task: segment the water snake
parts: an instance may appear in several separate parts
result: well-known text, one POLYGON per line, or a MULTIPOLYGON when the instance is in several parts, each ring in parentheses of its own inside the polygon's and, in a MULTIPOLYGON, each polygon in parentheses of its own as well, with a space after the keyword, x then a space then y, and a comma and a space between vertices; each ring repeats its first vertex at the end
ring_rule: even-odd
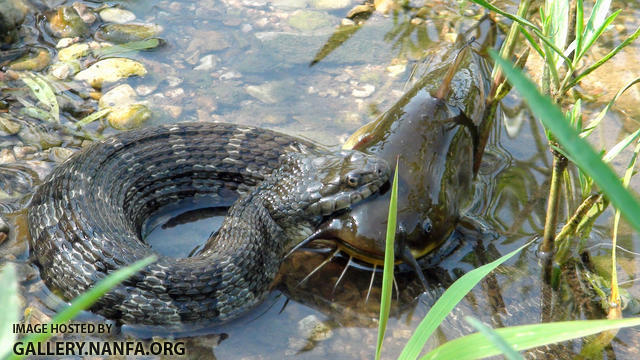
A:
POLYGON ((114 270, 154 253, 153 249, 141 240, 140 233, 146 218, 164 206, 189 197, 209 197, 213 201, 242 194, 230 209, 218 233, 210 238, 197 256, 178 259, 160 255, 157 261, 106 294, 92 310, 125 323, 166 324, 202 321, 222 322, 239 316, 264 298, 286 252, 312 232, 326 216, 344 209, 375 192, 387 181, 390 171, 386 161, 355 151, 330 152, 305 141, 264 129, 219 123, 183 123, 122 133, 88 146, 52 172, 33 196, 28 212, 33 251, 41 269, 41 275, 48 286, 59 291, 67 299, 77 296, 114 270))

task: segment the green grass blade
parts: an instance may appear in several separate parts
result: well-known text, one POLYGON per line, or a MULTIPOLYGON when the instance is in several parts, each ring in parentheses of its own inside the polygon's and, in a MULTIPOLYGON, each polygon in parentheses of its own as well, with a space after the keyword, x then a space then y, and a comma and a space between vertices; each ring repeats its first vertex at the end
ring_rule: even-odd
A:
POLYGON ((103 58, 126 54, 126 53, 136 51, 145 50, 149 50, 163 45, 164 42, 160 39, 156 38, 134 41, 117 45, 108 46, 100 49, 94 50, 94 56, 101 59, 103 58))
MULTIPOLYGON (((51 321, 52 324, 59 324, 64 323, 70 320, 80 312, 87 309, 92 305, 103 295, 115 286, 128 278, 148 265, 156 261, 157 256, 150 256, 118 270, 112 273, 103 279, 88 291, 74 299, 69 306, 55 316, 51 321)), ((45 341, 54 334, 49 331, 43 333, 31 334, 20 340, 26 344, 27 342, 35 343, 45 341)), ((23 356, 13 355, 8 359, 19 359, 23 356)), ((51 327, 46 328, 51 329, 51 327)))
POLYGON ((111 107, 108 107, 101 110, 95 112, 81 119, 75 123, 76 127, 79 129, 93 122, 106 115, 111 111, 111 107))
POLYGON ((523 358, 503 337, 498 334, 495 330, 476 319, 472 317, 465 317, 465 320, 481 333, 497 348, 498 348, 505 357, 510 360, 523 360, 523 358))
POLYGON ((390 199, 386 237, 383 277, 379 321, 378 334, 375 359, 379 360, 380 358, 384 337, 389 316, 392 293, 393 275, 394 264, 395 262, 394 247, 396 228, 397 206, 398 178, 398 163, 397 161, 394 175, 390 199))
POLYGON ((574 51, 574 55, 573 64, 577 66, 577 61, 579 60, 578 55, 581 51, 583 39, 584 15, 583 0, 576 0, 576 15, 575 36, 576 46, 574 51))
MULTIPOLYGON (((546 1, 545 6, 550 18, 550 31, 548 34, 551 38, 553 44, 560 49, 563 49, 565 46, 569 27, 568 23, 569 17, 569 0, 556 0, 554 1, 546 1)), ((558 54, 555 53, 550 54, 554 64, 558 63, 558 54)), ((558 71, 559 66, 554 70, 558 71)))
POLYGON ((640 136, 640 128, 633 133, 627 136, 613 147, 604 155, 602 159, 607 163, 614 159, 618 154, 633 142, 640 136))
POLYGON ((30 89, 37 99, 48 107, 47 112, 48 117, 53 119, 57 123, 59 123, 59 106, 54 91, 48 83, 44 79, 39 76, 31 75, 30 73, 26 73, 20 78, 30 89))
POLYGON ((519 29, 529 43, 529 44, 539 55, 542 59, 545 56, 542 49, 541 48, 537 43, 531 34, 523 27, 519 27, 519 29))
MULTIPOLYGON (((640 318, 629 318, 631 319, 570 321, 517 326, 495 329, 498 334, 519 351, 578 338, 609 330, 640 325, 640 318)), ((458 360, 477 359, 498 355, 502 352, 491 342, 486 341, 485 336, 479 333, 475 333, 445 343, 424 356, 420 360, 441 359, 454 359, 458 360)))
POLYGON ((574 86, 586 76, 595 70, 618 53, 620 51, 634 41, 640 34, 640 28, 638 28, 632 35, 627 38, 620 44, 606 55, 595 63, 591 65, 574 78, 567 88, 568 89, 574 86))
POLYGON ((576 129, 571 127, 559 108, 548 98, 539 93, 535 85, 518 70, 513 67, 508 61, 501 58, 492 50, 491 55, 499 66, 501 66, 507 78, 525 99, 534 115, 553 133, 557 140, 576 163, 585 173, 592 177, 615 207, 620 210, 629 223, 636 231, 640 231, 640 217, 636 216, 640 213, 640 204, 630 192, 623 187, 618 177, 600 158, 588 143, 580 137, 576 129))
POLYGON ((581 49, 576 49, 577 58, 578 59, 588 51, 594 41, 592 41, 594 35, 598 30, 602 30, 602 26, 604 23, 610 8, 611 0, 596 0, 592 9, 592 11, 582 36, 584 43, 584 47, 581 49))
POLYGON ((545 37, 540 29, 532 23, 525 19, 521 17, 516 15, 510 14, 498 8, 484 0, 470 0, 473 2, 489 10, 493 11, 510 19, 518 23, 523 26, 529 27, 538 37, 544 43, 560 57, 564 60, 571 70, 574 70, 573 64, 564 54, 562 50, 561 50, 552 43, 552 41, 545 37))
POLYGON ((0 272, 0 298, 0 307, 2 310, 0 313, 0 359, 4 359, 10 352, 16 339, 16 335, 13 330, 12 326, 19 321, 19 315, 20 311, 19 302, 18 288, 15 265, 9 262, 5 264, 0 272))
POLYGON ((484 0, 470 0, 473 2, 487 9, 495 12, 510 19, 510 20, 515 21, 524 26, 529 27, 533 29, 538 29, 535 25, 527 20, 521 17, 516 15, 510 14, 496 7, 488 2, 484 0))
POLYGON ((430 336, 437 328, 444 319, 466 294, 481 280, 489 273, 498 266, 532 243, 530 242, 490 263, 484 265, 467 273, 454 282, 436 302, 418 326, 401 353, 398 360, 412 360, 416 359, 430 336))
POLYGON ((604 118, 608 111, 610 110, 621 95, 632 86, 640 82, 640 77, 637 77, 629 82, 619 90, 616 94, 603 110, 588 124, 586 128, 584 128, 580 135, 581 137, 585 137, 591 134, 593 131, 600 123, 604 118))

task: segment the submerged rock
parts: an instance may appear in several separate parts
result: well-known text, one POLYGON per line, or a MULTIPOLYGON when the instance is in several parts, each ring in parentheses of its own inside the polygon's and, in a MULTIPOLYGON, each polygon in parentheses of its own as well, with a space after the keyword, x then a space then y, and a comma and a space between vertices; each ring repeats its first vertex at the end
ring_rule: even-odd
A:
POLYGON ((40 49, 34 54, 28 54, 25 56, 10 63, 9 67, 11 70, 22 71, 24 70, 39 71, 43 69, 49 65, 51 59, 51 55, 49 53, 46 49, 40 49))
POLYGON ((332 337, 333 335, 332 329, 326 324, 318 319, 316 315, 309 315, 299 321, 298 326, 300 336, 308 340, 315 341, 319 341, 326 340, 332 337))
POLYGON ((129 22, 134 21, 136 18, 135 14, 131 11, 119 8, 107 8, 102 10, 101 10, 99 14, 103 21, 121 24, 129 22))
POLYGON ((78 73, 75 77, 76 80, 86 80, 93 88, 100 88, 106 82, 113 82, 132 76, 142 76, 146 75, 147 71, 143 64, 134 60, 123 58, 110 58, 99 61, 88 68, 78 73))
POLYGON ((22 24, 30 8, 24 0, 0 0, 0 42, 4 41, 6 36, 22 24))
POLYGON ((119 106, 133 104, 136 100, 136 93, 130 85, 126 84, 122 84, 110 90, 101 97, 99 101, 99 108, 102 109, 109 107, 119 106))
POLYGON ((306 10, 297 10, 289 17, 288 21, 291 26, 297 29, 304 31, 309 31, 331 26, 332 22, 331 21, 333 17, 326 13, 316 11, 306 10))
POLYGON ((96 39, 103 41, 107 41, 119 44, 124 43, 152 38, 158 35, 162 30, 161 26, 153 24, 108 24, 101 27, 95 34, 96 39))
POLYGON ((294 96, 296 92, 294 81, 274 81, 259 85, 249 85, 244 88, 248 94, 261 101, 267 104, 274 104, 282 101, 289 97, 294 96))
POLYGON ((88 55, 90 50, 88 43, 76 43, 62 49, 58 52, 58 61, 69 61, 77 59, 88 55))
POLYGON ((17 134, 21 127, 20 123, 15 122, 9 119, 2 116, 0 116, 0 132, 2 132, 8 135, 13 135, 17 134))
POLYGON ((151 117, 152 113, 144 104, 131 104, 130 105, 118 106, 114 107, 111 112, 107 116, 107 120, 112 127, 119 130, 129 130, 138 128, 151 117))
POLYGON ((352 0, 312 0, 311 3, 313 7, 320 9, 340 9, 348 7, 352 2, 352 0))
POLYGON ((87 26, 74 7, 70 6, 62 6, 56 11, 52 12, 47 15, 48 23, 48 28, 53 35, 59 38, 72 37, 82 37, 87 35, 89 30, 87 26))

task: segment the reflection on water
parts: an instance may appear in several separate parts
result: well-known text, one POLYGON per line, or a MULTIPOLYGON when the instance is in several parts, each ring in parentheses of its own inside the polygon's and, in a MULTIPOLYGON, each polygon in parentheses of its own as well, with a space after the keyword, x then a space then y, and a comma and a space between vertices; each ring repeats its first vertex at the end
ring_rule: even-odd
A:
MULTIPOLYGON (((103 86, 102 94, 122 84, 130 84, 138 101, 146 103, 154 114, 145 125, 193 120, 216 120, 269 127, 337 146, 347 135, 395 102, 402 94, 416 59, 451 40, 457 29, 467 29, 478 14, 466 8, 467 19, 455 12, 456 3, 430 4, 421 17, 409 11, 390 18, 374 13, 338 47, 312 67, 308 66, 338 25, 355 2, 324 8, 311 1, 202 0, 195 2, 180 1, 114 2, 135 15, 135 22, 160 25, 166 46, 151 52, 130 52, 125 55, 146 65, 149 75, 103 86)), ((279 359, 285 357, 305 359, 371 359, 375 347, 381 275, 359 266, 328 244, 326 248, 299 252, 286 261, 274 291, 265 303, 236 321, 214 329, 202 329, 188 341, 191 356, 227 359, 279 359)), ((514 95, 506 103, 508 132, 497 126, 492 135, 475 186, 474 200, 465 214, 476 220, 465 222, 439 252, 421 260, 430 286, 426 293, 410 272, 397 274, 394 286, 394 300, 382 357, 395 358, 423 316, 447 286, 468 271, 493 260, 538 236, 543 228, 550 161, 542 131, 514 95), (486 225, 491 231, 478 231, 486 225)), ((471 331, 463 317, 470 314, 495 327, 554 320, 601 318, 600 299, 590 291, 582 270, 586 267, 607 268, 608 247, 593 249, 590 258, 564 266, 556 289, 546 289, 541 281, 535 243, 482 282, 462 302, 428 343, 428 348, 471 331)), ((0 211, 6 213, 23 207, 33 188, 61 158, 60 149, 78 149, 83 140, 55 125, 4 109, 3 102, 0 117, 16 116, 15 124, 0 123, 0 211)), ((210 236, 217 226, 222 210, 198 201, 167 210, 148 222, 144 231, 147 241, 162 254, 186 257, 210 236)), ((51 303, 41 294, 49 294, 25 258, 26 236, 23 217, 10 215, 11 234, 0 246, 0 263, 19 259, 26 305, 51 316, 51 303)), ((90 89, 75 87, 61 89, 60 100, 65 102, 59 119, 63 125, 72 123, 98 107, 90 89)), ((16 48, 37 46, 57 55, 57 42, 33 16, 27 18, 16 48)), ((607 358, 632 358, 637 345, 638 330, 622 330, 606 351, 607 358)), ((621 280, 631 297, 640 298, 640 288, 633 282, 638 264, 635 254, 620 253, 621 280)), ((582 339, 530 354, 537 355, 546 350, 549 357, 568 357, 581 351, 582 339)), ((587 246, 607 242, 611 213, 606 213, 598 222, 587 246)), ((26 108, 31 101, 28 90, 8 90, 10 105, 26 108)), ((572 209, 578 201, 576 178, 565 193, 572 209)), ((635 250, 640 242, 635 234, 620 239, 626 248, 635 250)), ((0 73, 0 87, 25 85, 0 73)), ((96 123, 89 126, 92 131, 115 132, 96 123)), ((95 31, 103 22, 99 17, 89 31, 95 31)), ((86 6, 98 8, 104 3, 83 2, 86 6)), ((624 316, 634 315, 634 307, 628 307, 624 316)), ((33 11, 41 14, 47 5, 33 11)), ((60 81, 71 87, 76 82, 60 81)))

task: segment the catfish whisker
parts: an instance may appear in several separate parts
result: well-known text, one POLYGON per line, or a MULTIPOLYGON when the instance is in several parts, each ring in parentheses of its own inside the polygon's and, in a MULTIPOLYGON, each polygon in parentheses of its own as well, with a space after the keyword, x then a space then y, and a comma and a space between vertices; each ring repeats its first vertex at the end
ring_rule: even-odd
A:
POLYGON ((377 265, 375 263, 373 266, 372 274, 366 297, 365 300, 365 304, 367 303, 371 292, 374 281, 376 270, 377 265))
POLYGON ((395 273, 393 276, 393 283, 396 293, 396 300, 399 301, 399 294, 400 294, 397 282, 396 283, 395 273))
POLYGON ((333 287, 332 294, 334 293, 338 285, 339 284, 346 273, 347 270, 351 265, 353 257, 351 255, 345 267, 340 276, 333 287))
POLYGON ((325 265, 333 259, 340 250, 336 249, 330 256, 321 263, 313 270, 300 281, 298 283, 295 287, 296 289, 306 281, 314 274, 319 270, 325 265))

